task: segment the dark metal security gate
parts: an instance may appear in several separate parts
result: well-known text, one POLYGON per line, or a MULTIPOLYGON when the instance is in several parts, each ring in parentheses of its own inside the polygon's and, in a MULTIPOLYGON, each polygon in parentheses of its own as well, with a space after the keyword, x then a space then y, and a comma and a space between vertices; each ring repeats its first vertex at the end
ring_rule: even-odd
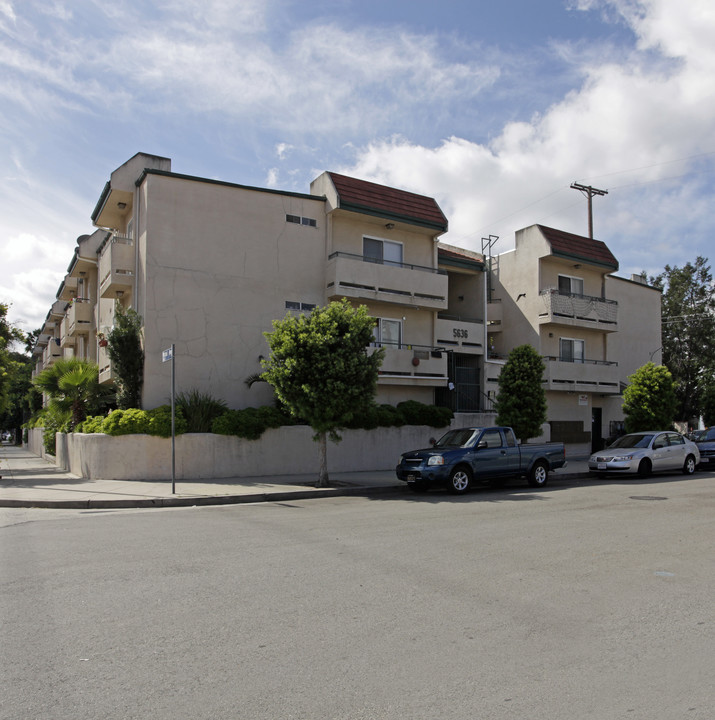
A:
POLYGON ((454 412, 479 412, 483 409, 480 407, 481 389, 479 378, 479 358, 475 355, 460 353, 448 352, 448 372, 449 388, 438 388, 435 395, 435 403, 440 406, 448 407, 454 412))

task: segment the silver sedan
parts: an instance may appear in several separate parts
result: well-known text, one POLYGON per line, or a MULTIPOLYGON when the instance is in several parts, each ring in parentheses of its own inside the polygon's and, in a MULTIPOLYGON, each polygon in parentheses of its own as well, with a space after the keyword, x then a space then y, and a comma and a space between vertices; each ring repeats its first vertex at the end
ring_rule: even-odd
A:
POLYGON ((653 472, 662 471, 681 471, 686 474, 693 474, 700 460, 698 447, 679 433, 672 431, 651 431, 647 432, 631 433, 621 437, 607 448, 592 455, 589 460, 589 470, 597 475, 635 473, 645 478, 653 472))

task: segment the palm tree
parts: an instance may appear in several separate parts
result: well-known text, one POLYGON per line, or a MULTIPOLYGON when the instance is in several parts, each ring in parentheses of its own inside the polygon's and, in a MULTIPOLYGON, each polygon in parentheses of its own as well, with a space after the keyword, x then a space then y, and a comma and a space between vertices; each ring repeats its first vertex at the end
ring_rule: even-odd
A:
POLYGON ((71 411, 71 425, 72 429, 90 414, 97 412, 108 403, 113 394, 112 390, 99 384, 98 378, 99 370, 95 363, 75 358, 59 359, 50 367, 42 371, 33 381, 36 386, 50 398, 50 407, 62 412, 71 411))

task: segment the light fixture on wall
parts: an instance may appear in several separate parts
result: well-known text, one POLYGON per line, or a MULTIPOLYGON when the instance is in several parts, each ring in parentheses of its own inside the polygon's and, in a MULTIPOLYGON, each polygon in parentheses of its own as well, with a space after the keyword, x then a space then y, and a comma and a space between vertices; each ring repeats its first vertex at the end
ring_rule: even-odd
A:
POLYGON ((116 291, 116 296, 118 299, 123 297, 125 291, 119 290, 116 291))
POLYGON ((128 205, 124 202, 119 202, 118 201, 117 206, 120 210, 124 210, 127 206, 128 205))
POLYGON ((389 230, 393 229, 395 226, 395 224, 390 222, 385 224, 385 228, 389 230))

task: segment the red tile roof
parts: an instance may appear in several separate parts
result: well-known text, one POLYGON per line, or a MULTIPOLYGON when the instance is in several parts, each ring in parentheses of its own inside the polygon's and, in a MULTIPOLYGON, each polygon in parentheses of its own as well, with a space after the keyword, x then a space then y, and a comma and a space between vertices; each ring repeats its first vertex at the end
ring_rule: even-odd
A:
POLYGON ((578 260, 605 267, 612 271, 618 270, 619 266, 618 262, 604 242, 584 237, 540 225, 536 225, 540 230, 551 246, 553 255, 578 260))
POLYGON ((337 191, 340 208, 374 215, 388 219, 415 224, 443 232, 447 231, 448 221, 435 200, 432 198, 331 172, 328 173, 337 191))
POLYGON ((465 253, 461 253, 441 247, 438 250, 438 255, 439 261, 447 260, 452 260, 462 264, 466 264, 479 267, 483 270, 484 263, 483 261, 465 253))

